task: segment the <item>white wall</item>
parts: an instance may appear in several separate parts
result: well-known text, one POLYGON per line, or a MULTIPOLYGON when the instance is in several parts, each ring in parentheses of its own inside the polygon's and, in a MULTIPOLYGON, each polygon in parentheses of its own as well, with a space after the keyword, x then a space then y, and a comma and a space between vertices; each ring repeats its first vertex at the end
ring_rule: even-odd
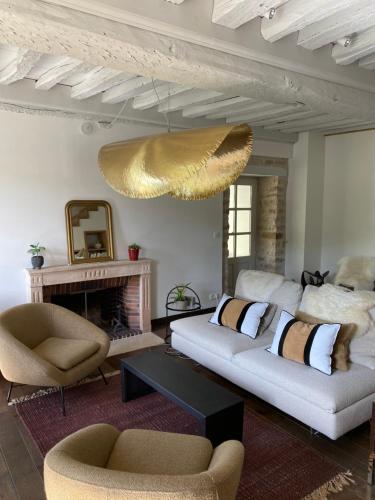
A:
POLYGON ((298 142, 294 146, 293 157, 289 163, 289 174, 287 192, 286 225, 286 276, 299 282, 302 271, 306 269, 313 272, 321 269, 322 241, 323 205, 325 158, 325 138, 320 134, 312 132, 300 134, 298 142))
POLYGON ((0 144, 0 239, 0 310, 25 301, 24 267, 30 267, 30 255, 26 253, 29 244, 38 241, 48 249, 46 253, 46 265, 67 264, 67 256, 64 208, 67 201, 74 199, 105 199, 112 205, 113 213, 115 254, 118 259, 127 258, 127 244, 138 242, 144 249, 142 256, 153 259, 153 294, 152 317, 160 317, 165 315, 164 307, 165 295, 175 283, 189 281, 200 295, 204 305, 209 305, 208 293, 221 291, 221 239, 213 239, 213 233, 222 229, 222 197, 218 196, 210 200, 189 202, 175 200, 167 196, 151 200, 132 200, 124 197, 114 191, 106 184, 97 167, 97 154, 101 145, 117 140, 161 132, 160 128, 130 124, 117 126, 111 130, 101 130, 91 136, 85 136, 80 133, 80 121, 65 118, 0 112, 1 139, 0 144))
POLYGON ((343 256, 358 255, 375 256, 375 131, 365 131, 354 133, 331 136, 326 138, 324 206, 322 254, 322 270, 330 269, 332 274, 335 270, 337 261, 343 256))

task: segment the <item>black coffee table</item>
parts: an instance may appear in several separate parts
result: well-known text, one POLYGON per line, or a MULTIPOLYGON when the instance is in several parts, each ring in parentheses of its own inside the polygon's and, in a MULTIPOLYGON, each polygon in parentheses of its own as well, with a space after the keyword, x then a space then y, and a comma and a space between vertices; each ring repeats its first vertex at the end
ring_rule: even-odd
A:
POLYGON ((126 402, 155 391, 159 392, 196 417, 201 425, 202 434, 210 440, 215 447, 224 441, 231 439, 242 440, 244 402, 241 398, 183 364, 162 353, 150 351, 127 358, 121 360, 122 401, 126 402))

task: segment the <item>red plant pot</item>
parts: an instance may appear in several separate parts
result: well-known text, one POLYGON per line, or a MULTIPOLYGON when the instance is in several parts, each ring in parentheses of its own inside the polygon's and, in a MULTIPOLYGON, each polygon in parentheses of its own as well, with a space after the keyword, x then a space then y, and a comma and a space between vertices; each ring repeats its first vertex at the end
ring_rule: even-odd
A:
POLYGON ((129 260, 133 261, 137 261, 139 257, 139 249, 131 248, 128 249, 129 260))

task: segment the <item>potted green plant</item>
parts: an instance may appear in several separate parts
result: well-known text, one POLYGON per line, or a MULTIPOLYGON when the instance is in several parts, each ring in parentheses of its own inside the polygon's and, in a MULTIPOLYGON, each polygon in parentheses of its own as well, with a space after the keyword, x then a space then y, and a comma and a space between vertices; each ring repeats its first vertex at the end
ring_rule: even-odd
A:
POLYGON ((129 260, 133 261, 137 261, 139 257, 139 252, 141 248, 138 244, 132 243, 134 244, 132 244, 128 246, 128 250, 129 260))
POLYGON ((45 251, 45 247, 41 246, 40 246, 39 242, 36 244, 29 244, 30 248, 27 252, 32 254, 31 262, 33 269, 39 269, 43 266, 44 262, 44 258, 41 254, 41 252, 45 251))
POLYGON ((187 303, 185 294, 187 287, 191 284, 189 283, 186 284, 180 284, 175 286, 174 297, 174 305, 176 309, 182 309, 182 310, 186 309, 187 303))

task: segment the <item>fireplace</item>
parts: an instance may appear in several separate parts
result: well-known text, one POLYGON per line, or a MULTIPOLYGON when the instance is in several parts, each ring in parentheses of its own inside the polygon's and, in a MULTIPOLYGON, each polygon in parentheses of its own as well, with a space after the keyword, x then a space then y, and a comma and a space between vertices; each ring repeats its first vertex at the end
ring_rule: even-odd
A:
POLYGON ((48 302, 57 304, 67 308, 83 316, 107 332, 111 340, 110 355, 161 344, 162 340, 151 332, 151 295, 150 284, 151 262, 143 259, 135 262, 129 261, 115 261, 92 264, 84 264, 65 266, 48 267, 40 269, 26 269, 27 289, 29 302, 48 302))
POLYGON ((139 307, 139 285, 140 279, 139 275, 113 278, 44 286, 43 297, 44 302, 50 302, 67 308, 81 315, 105 331, 112 340, 128 337, 141 334, 139 307))

